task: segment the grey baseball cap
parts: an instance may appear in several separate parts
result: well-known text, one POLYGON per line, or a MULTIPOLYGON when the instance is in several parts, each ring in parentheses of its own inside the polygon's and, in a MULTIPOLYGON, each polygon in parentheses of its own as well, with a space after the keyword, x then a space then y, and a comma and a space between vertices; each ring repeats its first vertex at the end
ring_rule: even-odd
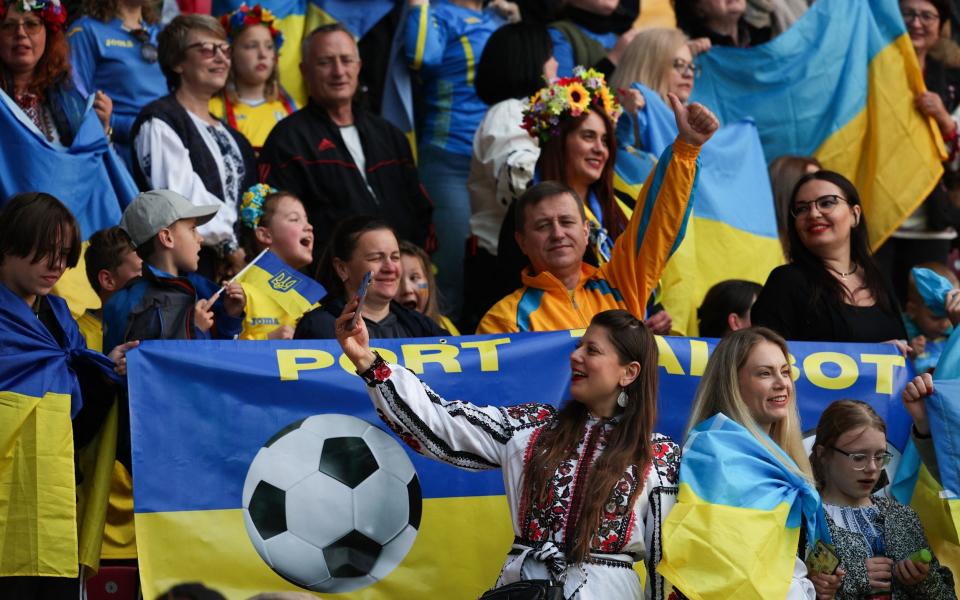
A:
POLYGON ((222 205, 204 205, 196 206, 180 194, 170 190, 161 189, 148 191, 138 194, 123 212, 119 227, 129 235, 134 245, 138 247, 149 240, 161 230, 182 219, 195 218, 198 225, 206 223, 212 219, 222 205))

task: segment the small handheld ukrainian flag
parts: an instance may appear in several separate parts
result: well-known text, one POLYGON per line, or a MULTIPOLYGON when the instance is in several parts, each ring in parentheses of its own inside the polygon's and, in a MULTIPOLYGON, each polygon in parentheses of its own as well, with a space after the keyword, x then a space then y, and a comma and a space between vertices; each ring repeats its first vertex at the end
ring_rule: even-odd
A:
POLYGON ((678 501, 667 517, 663 529, 663 557, 657 570, 690 600, 715 600, 735 598, 739 600, 786 598, 797 556, 800 528, 804 527, 811 547, 819 540, 829 543, 830 539, 819 495, 811 482, 800 474, 794 462, 771 439, 764 445, 746 428, 721 413, 702 422, 691 431, 683 450, 678 501))
POLYGON ((321 298, 326 295, 326 290, 321 284, 288 265, 267 248, 234 279, 242 285, 247 301, 241 339, 267 339, 267 335, 277 328, 286 325, 294 327, 302 315, 316 306, 321 298))

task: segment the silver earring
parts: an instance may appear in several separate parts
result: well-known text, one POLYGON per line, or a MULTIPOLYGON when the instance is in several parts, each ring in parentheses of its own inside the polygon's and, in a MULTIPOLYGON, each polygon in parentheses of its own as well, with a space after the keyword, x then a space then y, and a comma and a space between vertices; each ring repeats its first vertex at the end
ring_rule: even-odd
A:
POLYGON ((617 403, 620 407, 625 408, 629 399, 625 390, 621 389, 621 390, 617 398, 617 403))

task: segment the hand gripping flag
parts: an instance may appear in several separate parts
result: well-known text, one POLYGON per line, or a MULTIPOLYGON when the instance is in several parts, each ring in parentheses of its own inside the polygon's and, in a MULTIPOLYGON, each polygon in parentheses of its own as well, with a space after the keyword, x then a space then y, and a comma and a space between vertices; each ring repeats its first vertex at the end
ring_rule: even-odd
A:
POLYGON ((750 49, 714 48, 697 59, 704 72, 697 80, 692 99, 710 107, 725 124, 749 117, 755 120, 768 160, 787 154, 815 156, 827 168, 840 172, 854 182, 862 198, 872 247, 876 248, 921 204, 942 176, 941 161, 946 159, 940 135, 932 120, 921 115, 914 106, 914 97, 926 88, 896 0, 819 0, 791 28, 770 42, 750 49))
POLYGON ((767 436, 762 444, 749 430, 720 413, 702 422, 691 431, 684 447, 677 504, 668 515, 663 528, 663 558, 657 569, 670 583, 692 600, 766 600, 786 597, 797 556, 800 528, 804 527, 810 546, 820 540, 831 542, 819 495, 811 482, 798 473, 794 462, 767 436))

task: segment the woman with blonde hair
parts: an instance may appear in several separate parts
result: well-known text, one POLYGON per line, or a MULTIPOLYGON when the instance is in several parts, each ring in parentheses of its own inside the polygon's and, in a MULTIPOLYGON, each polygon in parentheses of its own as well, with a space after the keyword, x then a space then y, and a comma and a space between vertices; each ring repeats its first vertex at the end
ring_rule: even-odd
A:
POLYGON ((659 94, 665 101, 669 92, 676 94, 681 101, 687 102, 693 88, 693 79, 696 67, 693 63, 694 53, 688 36, 678 29, 668 28, 652 28, 640 32, 627 47, 616 70, 611 77, 611 88, 625 90, 635 82, 641 83, 659 94))
MULTIPOLYGON (((670 533, 685 527, 679 520, 665 523, 664 562, 660 572, 686 596, 709 595, 716 597, 747 584, 764 593, 791 600, 814 599, 814 586, 797 551, 825 531, 819 497, 814 487, 812 469, 802 442, 800 419, 794 394, 793 375, 786 341, 770 329, 757 327, 734 331, 721 341, 709 359, 695 397, 684 447, 677 509, 682 516, 707 504, 735 504, 741 540, 727 528, 710 528, 694 553, 670 533), (750 549, 738 546, 754 545, 765 549, 766 580, 760 582, 748 563, 723 573, 722 583, 690 576, 706 563, 717 569, 729 562, 732 547, 749 554, 750 549), (785 502, 789 508, 784 530, 770 520, 785 502), (737 473, 736 481, 722 476, 725 472, 737 473), (809 537, 801 540, 801 530, 809 537)), ((815 574, 826 590, 839 585, 839 575, 815 574)))

